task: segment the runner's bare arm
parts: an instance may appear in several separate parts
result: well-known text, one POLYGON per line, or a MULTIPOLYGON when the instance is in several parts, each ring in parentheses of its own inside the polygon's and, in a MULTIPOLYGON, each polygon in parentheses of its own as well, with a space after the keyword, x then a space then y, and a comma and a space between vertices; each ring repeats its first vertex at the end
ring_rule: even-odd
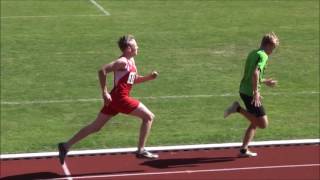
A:
POLYGON ((125 69, 126 63, 120 59, 117 60, 112 62, 108 64, 105 64, 98 70, 98 74, 100 86, 101 87, 102 95, 104 99, 106 104, 107 104, 111 101, 112 101, 110 94, 108 93, 108 89, 106 83, 106 78, 108 73, 118 70, 123 69, 125 69))
POLYGON ((253 92, 253 99, 251 103, 255 106, 257 107, 261 106, 261 98, 260 93, 258 89, 259 78, 260 74, 260 71, 257 67, 253 73, 252 78, 252 84, 253 88, 252 86, 253 92))
POLYGON ((151 72, 151 73, 145 76, 143 76, 137 75, 135 80, 135 84, 137 84, 152 80, 154 80, 159 75, 158 72, 154 71, 151 72))

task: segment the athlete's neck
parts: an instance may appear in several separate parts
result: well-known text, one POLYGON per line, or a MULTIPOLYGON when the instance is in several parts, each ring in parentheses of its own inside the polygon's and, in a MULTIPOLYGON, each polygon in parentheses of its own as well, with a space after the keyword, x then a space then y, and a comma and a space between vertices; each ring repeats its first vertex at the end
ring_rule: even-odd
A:
POLYGON ((132 58, 133 58, 133 56, 128 54, 125 54, 125 53, 120 56, 123 57, 124 57, 129 60, 132 58))
POLYGON ((266 49, 266 48, 262 46, 258 49, 261 50, 265 51, 266 49))

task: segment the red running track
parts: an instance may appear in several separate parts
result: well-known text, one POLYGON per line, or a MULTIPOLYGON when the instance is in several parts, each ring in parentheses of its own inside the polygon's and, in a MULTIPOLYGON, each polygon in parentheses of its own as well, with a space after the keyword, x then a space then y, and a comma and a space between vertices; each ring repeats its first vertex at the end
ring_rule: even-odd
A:
MULTIPOLYGON (((261 146, 253 147, 252 150, 258 152, 258 157, 250 158, 238 158, 238 149, 234 148, 204 149, 199 150, 159 151, 160 158, 156 160, 146 160, 138 159, 131 153, 76 156, 68 157, 66 163, 71 174, 70 179, 84 179, 129 180, 142 180, 179 179, 183 180, 222 179, 264 179, 269 180, 273 179, 300 180, 316 180, 320 179, 320 144, 293 145, 261 146)), ((68 179, 59 162, 57 157, 47 157, 49 158, 1 160, 1 179, 68 179)))

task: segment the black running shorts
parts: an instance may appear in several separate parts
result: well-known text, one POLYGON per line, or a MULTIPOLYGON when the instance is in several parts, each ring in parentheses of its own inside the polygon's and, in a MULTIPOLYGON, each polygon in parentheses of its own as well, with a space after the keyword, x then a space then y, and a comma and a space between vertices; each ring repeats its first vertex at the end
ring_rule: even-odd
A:
POLYGON ((256 107, 252 104, 251 103, 253 99, 253 97, 251 96, 246 95, 242 93, 240 93, 240 96, 244 103, 248 112, 255 115, 257 117, 261 117, 265 115, 266 115, 265 110, 262 104, 261 105, 260 107, 256 107))

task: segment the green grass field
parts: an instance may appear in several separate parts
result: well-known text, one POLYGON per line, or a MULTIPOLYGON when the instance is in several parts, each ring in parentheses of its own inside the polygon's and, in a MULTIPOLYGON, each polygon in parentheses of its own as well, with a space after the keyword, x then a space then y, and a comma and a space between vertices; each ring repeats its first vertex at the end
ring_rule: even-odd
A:
MULTIPOLYGON (((228 120, 223 120, 223 111, 232 101, 240 99, 237 93, 243 71, 244 61, 249 51, 258 48, 262 34, 273 30, 280 37, 280 46, 270 58, 266 76, 279 80, 279 87, 272 89, 263 86, 264 105, 270 118, 270 125, 268 129, 258 131, 255 140, 267 140, 319 138, 319 1, 300 0, 260 1, 243 0, 217 1, 175 0, 171 1, 151 0, 97 0, 112 16, 106 16, 88 0, 1 0, 1 153, 55 151, 57 143, 68 139, 82 127, 92 121, 101 107, 102 102, 94 101, 78 102, 77 99, 100 99, 100 91, 96 72, 100 66, 113 60, 120 55, 116 42, 121 35, 129 33, 134 34, 139 44, 140 54, 135 58, 140 74, 145 74, 156 68, 160 74, 159 78, 155 81, 135 86, 132 95, 137 97, 155 113, 156 117, 147 146, 231 142, 240 142, 248 123, 239 115, 233 115, 228 120), (66 102, 48 103, 53 100, 61 100, 66 102), (34 104, 24 104, 34 100, 34 104)), ((87 138, 75 146, 74 149, 93 149, 136 146, 140 121, 131 117, 120 115, 112 120, 102 131, 87 138)), ((111 75, 108 79, 110 90, 112 85, 111 75)))

